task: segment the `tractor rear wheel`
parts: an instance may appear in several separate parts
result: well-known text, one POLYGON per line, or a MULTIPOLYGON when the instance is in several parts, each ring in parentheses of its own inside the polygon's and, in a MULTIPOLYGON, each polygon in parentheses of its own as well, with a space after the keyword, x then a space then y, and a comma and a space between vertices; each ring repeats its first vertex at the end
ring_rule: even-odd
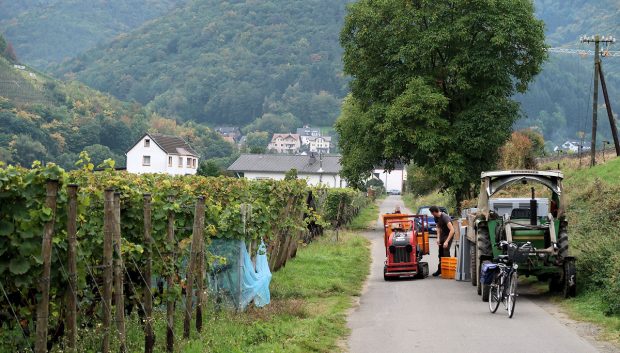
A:
POLYGON ((576 297, 576 269, 575 264, 573 259, 564 262, 564 273, 563 290, 563 294, 565 298, 576 297))
MULTIPOLYGON (((477 281, 477 289, 478 295, 483 295, 483 290, 482 285, 480 281, 480 276, 478 272, 481 268, 482 262, 482 257, 492 257, 492 249, 489 234, 488 228, 479 228, 477 232, 477 256, 476 267, 477 275, 476 273, 477 281)), ((483 302, 488 300, 488 295, 486 300, 483 297, 483 302)))
POLYGON ((478 278, 476 262, 477 259, 476 244, 472 243, 470 245, 470 273, 472 286, 476 286, 478 278))

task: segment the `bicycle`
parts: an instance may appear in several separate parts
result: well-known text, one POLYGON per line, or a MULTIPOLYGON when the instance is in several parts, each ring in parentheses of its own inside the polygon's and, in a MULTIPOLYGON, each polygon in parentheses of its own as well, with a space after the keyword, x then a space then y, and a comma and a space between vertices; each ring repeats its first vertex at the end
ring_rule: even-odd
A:
POLYGON ((499 246, 506 249, 508 254, 498 256, 496 265, 498 270, 495 275, 490 285, 489 302, 489 309, 491 313, 495 313, 499 306, 501 301, 508 312, 509 319, 513 317, 517 298, 518 274, 518 262, 522 262, 526 260, 530 253, 533 249, 530 242, 528 242, 520 246, 514 243, 509 243, 503 240, 499 246))

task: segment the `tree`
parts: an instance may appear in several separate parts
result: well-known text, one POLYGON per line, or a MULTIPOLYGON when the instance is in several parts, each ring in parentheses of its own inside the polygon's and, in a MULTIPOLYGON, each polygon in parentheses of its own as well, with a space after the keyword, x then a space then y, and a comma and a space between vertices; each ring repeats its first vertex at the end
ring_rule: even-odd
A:
POLYGON ((424 168, 422 168, 414 164, 407 165, 407 179, 406 183, 408 192, 412 193, 416 195, 424 195, 437 190, 438 186, 434 178, 427 173, 424 168))
POLYGON ((255 132, 249 133, 246 135, 246 146, 247 150, 251 153, 264 153, 269 143, 269 133, 262 131, 255 132))
POLYGON ((111 159, 116 160, 120 158, 111 151, 109 147, 99 144, 95 144, 85 147, 83 151, 87 152, 91 159, 91 161, 96 167, 100 165, 107 159, 111 159))
POLYGON ((7 42, 4 37, 0 34, 0 54, 3 54, 7 47, 7 42))
POLYGON ((351 76, 351 94, 345 101, 342 114, 336 124, 343 156, 343 175, 354 185, 358 185, 369 176, 374 165, 384 163, 389 170, 397 163, 413 161, 436 179, 439 187, 453 190, 458 201, 469 195, 482 170, 492 168, 496 162, 499 148, 510 135, 511 128, 519 116, 518 104, 510 98, 516 93, 525 91, 546 58, 543 23, 535 18, 532 2, 528 0, 429 1, 362 0, 350 6, 341 35, 341 43, 344 49, 344 71, 351 76))
POLYGON ((24 167, 30 167, 34 161, 39 161, 46 162, 47 152, 46 148, 41 142, 33 140, 29 135, 20 134, 16 136, 9 146, 14 150, 13 157, 13 161, 24 167))
POLYGON ((199 167, 197 171, 197 174, 201 176, 211 176, 213 177, 221 175, 221 171, 218 165, 215 161, 211 160, 207 160, 205 161, 201 161, 199 167))
POLYGON ((4 48, 3 56, 7 58, 9 61, 14 62, 18 62, 17 57, 13 47, 12 43, 8 42, 5 49, 4 48))
POLYGON ((301 122, 291 113, 287 113, 280 115, 270 113, 266 113, 249 125, 243 129, 245 133, 256 131, 265 131, 271 133, 287 133, 294 132, 297 127, 301 126, 301 122))

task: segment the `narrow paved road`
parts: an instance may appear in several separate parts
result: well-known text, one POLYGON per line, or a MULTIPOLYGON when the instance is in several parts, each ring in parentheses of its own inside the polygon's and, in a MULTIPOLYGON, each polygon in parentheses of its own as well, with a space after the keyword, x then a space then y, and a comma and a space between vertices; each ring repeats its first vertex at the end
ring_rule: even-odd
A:
MULTIPOLYGON (((528 298, 521 296, 516 303, 515 316, 509 320, 502 305, 496 314, 489 314, 487 303, 483 303, 470 282, 460 282, 429 277, 423 280, 403 280, 384 282, 382 272, 385 253, 380 225, 376 231, 366 234, 372 241, 371 253, 373 261, 370 276, 358 307, 350 315, 348 324, 352 331, 348 344, 351 353, 404 352, 494 352, 526 353, 541 352, 549 353, 582 352, 600 352, 597 348, 528 298)), ((389 196, 381 205, 381 213, 391 212, 396 205, 404 206, 399 196, 389 196)), ((431 272, 437 269, 437 245, 431 238, 431 255, 427 256, 431 272)))

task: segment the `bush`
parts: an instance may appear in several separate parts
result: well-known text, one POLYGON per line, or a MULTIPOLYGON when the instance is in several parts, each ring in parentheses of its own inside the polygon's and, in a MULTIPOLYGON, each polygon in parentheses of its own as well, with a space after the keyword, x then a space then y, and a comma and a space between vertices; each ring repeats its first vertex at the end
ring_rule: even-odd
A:
POLYGON ((317 190, 318 199, 322 201, 317 206, 319 213, 322 214, 324 221, 336 227, 348 224, 358 213, 360 209, 368 204, 368 199, 364 193, 350 188, 332 188, 317 190))
POLYGON ((500 155, 499 166, 503 169, 536 169, 537 166, 535 158, 544 147, 544 141, 540 135, 530 130, 513 132, 510 138, 503 147, 500 148, 500 155))

